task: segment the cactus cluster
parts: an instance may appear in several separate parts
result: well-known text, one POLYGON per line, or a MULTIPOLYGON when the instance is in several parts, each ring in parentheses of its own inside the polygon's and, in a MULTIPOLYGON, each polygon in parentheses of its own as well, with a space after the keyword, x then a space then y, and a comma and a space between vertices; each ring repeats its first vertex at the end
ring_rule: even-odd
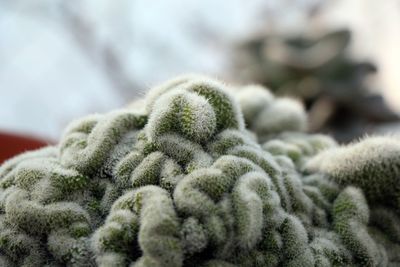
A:
POLYGON ((230 91, 225 84, 199 76, 186 76, 168 82, 151 90, 142 105, 136 105, 104 115, 94 115, 72 122, 58 145, 19 155, 3 164, 0 170, 0 266, 103 266, 158 267, 201 266, 206 267, 259 266, 400 266, 400 145, 395 138, 372 138, 341 148, 329 136, 305 134, 307 117, 301 105, 293 100, 275 97, 264 88, 252 86, 230 91))

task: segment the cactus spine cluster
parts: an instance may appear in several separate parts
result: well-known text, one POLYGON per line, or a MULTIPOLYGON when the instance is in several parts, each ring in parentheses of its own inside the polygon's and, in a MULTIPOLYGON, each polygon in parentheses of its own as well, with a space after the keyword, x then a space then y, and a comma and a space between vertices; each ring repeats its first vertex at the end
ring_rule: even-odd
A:
POLYGON ((400 163, 400 145, 395 138, 373 138, 341 148, 329 136, 305 134, 307 117, 301 105, 294 100, 276 98, 264 88, 253 86, 230 92, 224 84, 204 77, 188 76, 170 81, 151 90, 142 108, 128 108, 103 115, 93 115, 74 122, 66 130, 60 144, 20 155, 4 163, 0 170, 0 266, 104 266, 157 267, 202 266, 207 267, 256 266, 400 266, 400 260, 400 163))

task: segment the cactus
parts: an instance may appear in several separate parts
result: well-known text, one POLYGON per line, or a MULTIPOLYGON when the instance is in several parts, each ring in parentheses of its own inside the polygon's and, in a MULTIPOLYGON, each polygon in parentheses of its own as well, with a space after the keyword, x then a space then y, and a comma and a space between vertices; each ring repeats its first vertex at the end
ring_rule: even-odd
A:
POLYGON ((400 192, 399 173, 400 144, 395 137, 369 137, 357 143, 351 144, 345 147, 327 150, 318 155, 307 163, 307 169, 311 171, 316 171, 326 173, 337 183, 343 186, 352 185, 359 187, 365 192, 370 203, 376 204, 383 203, 396 209, 400 209, 400 192))
POLYGON ((247 127, 256 133, 260 141, 263 142, 281 133, 290 131, 295 132, 302 132, 306 130, 307 126, 307 117, 303 105, 294 99, 282 97, 280 98, 275 98, 269 91, 269 90, 259 85, 250 85, 240 89, 236 94, 245 118, 247 127))
POLYGON ((267 91, 256 86, 248 87, 230 93, 225 84, 200 76, 189 76, 176 79, 151 90, 140 108, 131 107, 103 115, 93 115, 71 123, 58 145, 19 155, 3 164, 0 171, 0 266, 172 266, 228 266, 395 266, 400 264, 400 238, 398 162, 399 146, 395 138, 371 138, 347 147, 340 147, 328 136, 306 134, 306 115, 300 104, 291 100, 275 98, 267 91))

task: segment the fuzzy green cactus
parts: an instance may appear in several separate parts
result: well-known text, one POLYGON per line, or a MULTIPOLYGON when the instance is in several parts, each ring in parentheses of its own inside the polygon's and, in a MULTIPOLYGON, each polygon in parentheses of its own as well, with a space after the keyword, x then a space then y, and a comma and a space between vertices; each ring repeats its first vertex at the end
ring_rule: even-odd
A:
POLYGON ((264 266, 398 266, 400 262, 400 230, 398 164, 400 147, 395 138, 369 139, 349 147, 339 147, 329 136, 304 134, 307 118, 300 104, 291 100, 275 98, 268 92, 255 86, 244 88, 231 94, 225 84, 200 76, 188 76, 173 80, 150 91, 142 109, 133 107, 103 115, 93 115, 74 122, 66 131, 59 145, 20 155, 4 163, 0 170, 0 266, 102 266, 159 267, 200 266, 209 267, 264 266))
POLYGON ((275 98, 269 91, 269 90, 259 85, 252 85, 241 88, 236 94, 245 118, 246 122, 248 128, 256 133, 261 141, 264 141, 280 133, 289 131, 302 132, 306 130, 307 126, 307 117, 304 108, 300 102, 290 98, 275 98))
POLYGON ((328 174, 335 182, 343 186, 352 185, 362 188, 370 202, 374 204, 384 204, 400 210, 400 142, 395 137, 371 137, 358 142, 341 148, 331 149, 325 151, 314 158, 307 163, 307 169, 313 172, 317 171, 328 174))

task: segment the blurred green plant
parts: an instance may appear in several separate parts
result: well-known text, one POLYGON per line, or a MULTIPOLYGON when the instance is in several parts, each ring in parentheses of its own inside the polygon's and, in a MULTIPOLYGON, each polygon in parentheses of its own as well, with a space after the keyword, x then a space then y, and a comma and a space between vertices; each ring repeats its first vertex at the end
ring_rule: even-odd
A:
POLYGON ((364 134, 369 124, 398 120, 397 116, 387 107, 380 95, 374 93, 368 80, 376 73, 377 69, 373 63, 367 62, 358 62, 352 59, 347 50, 351 39, 351 32, 347 30, 336 30, 320 36, 298 35, 300 36, 272 35, 263 36, 244 42, 235 52, 235 74, 238 80, 263 84, 279 95, 286 95, 301 98, 305 103, 310 113, 310 130, 330 132, 340 141, 349 141, 364 134))

